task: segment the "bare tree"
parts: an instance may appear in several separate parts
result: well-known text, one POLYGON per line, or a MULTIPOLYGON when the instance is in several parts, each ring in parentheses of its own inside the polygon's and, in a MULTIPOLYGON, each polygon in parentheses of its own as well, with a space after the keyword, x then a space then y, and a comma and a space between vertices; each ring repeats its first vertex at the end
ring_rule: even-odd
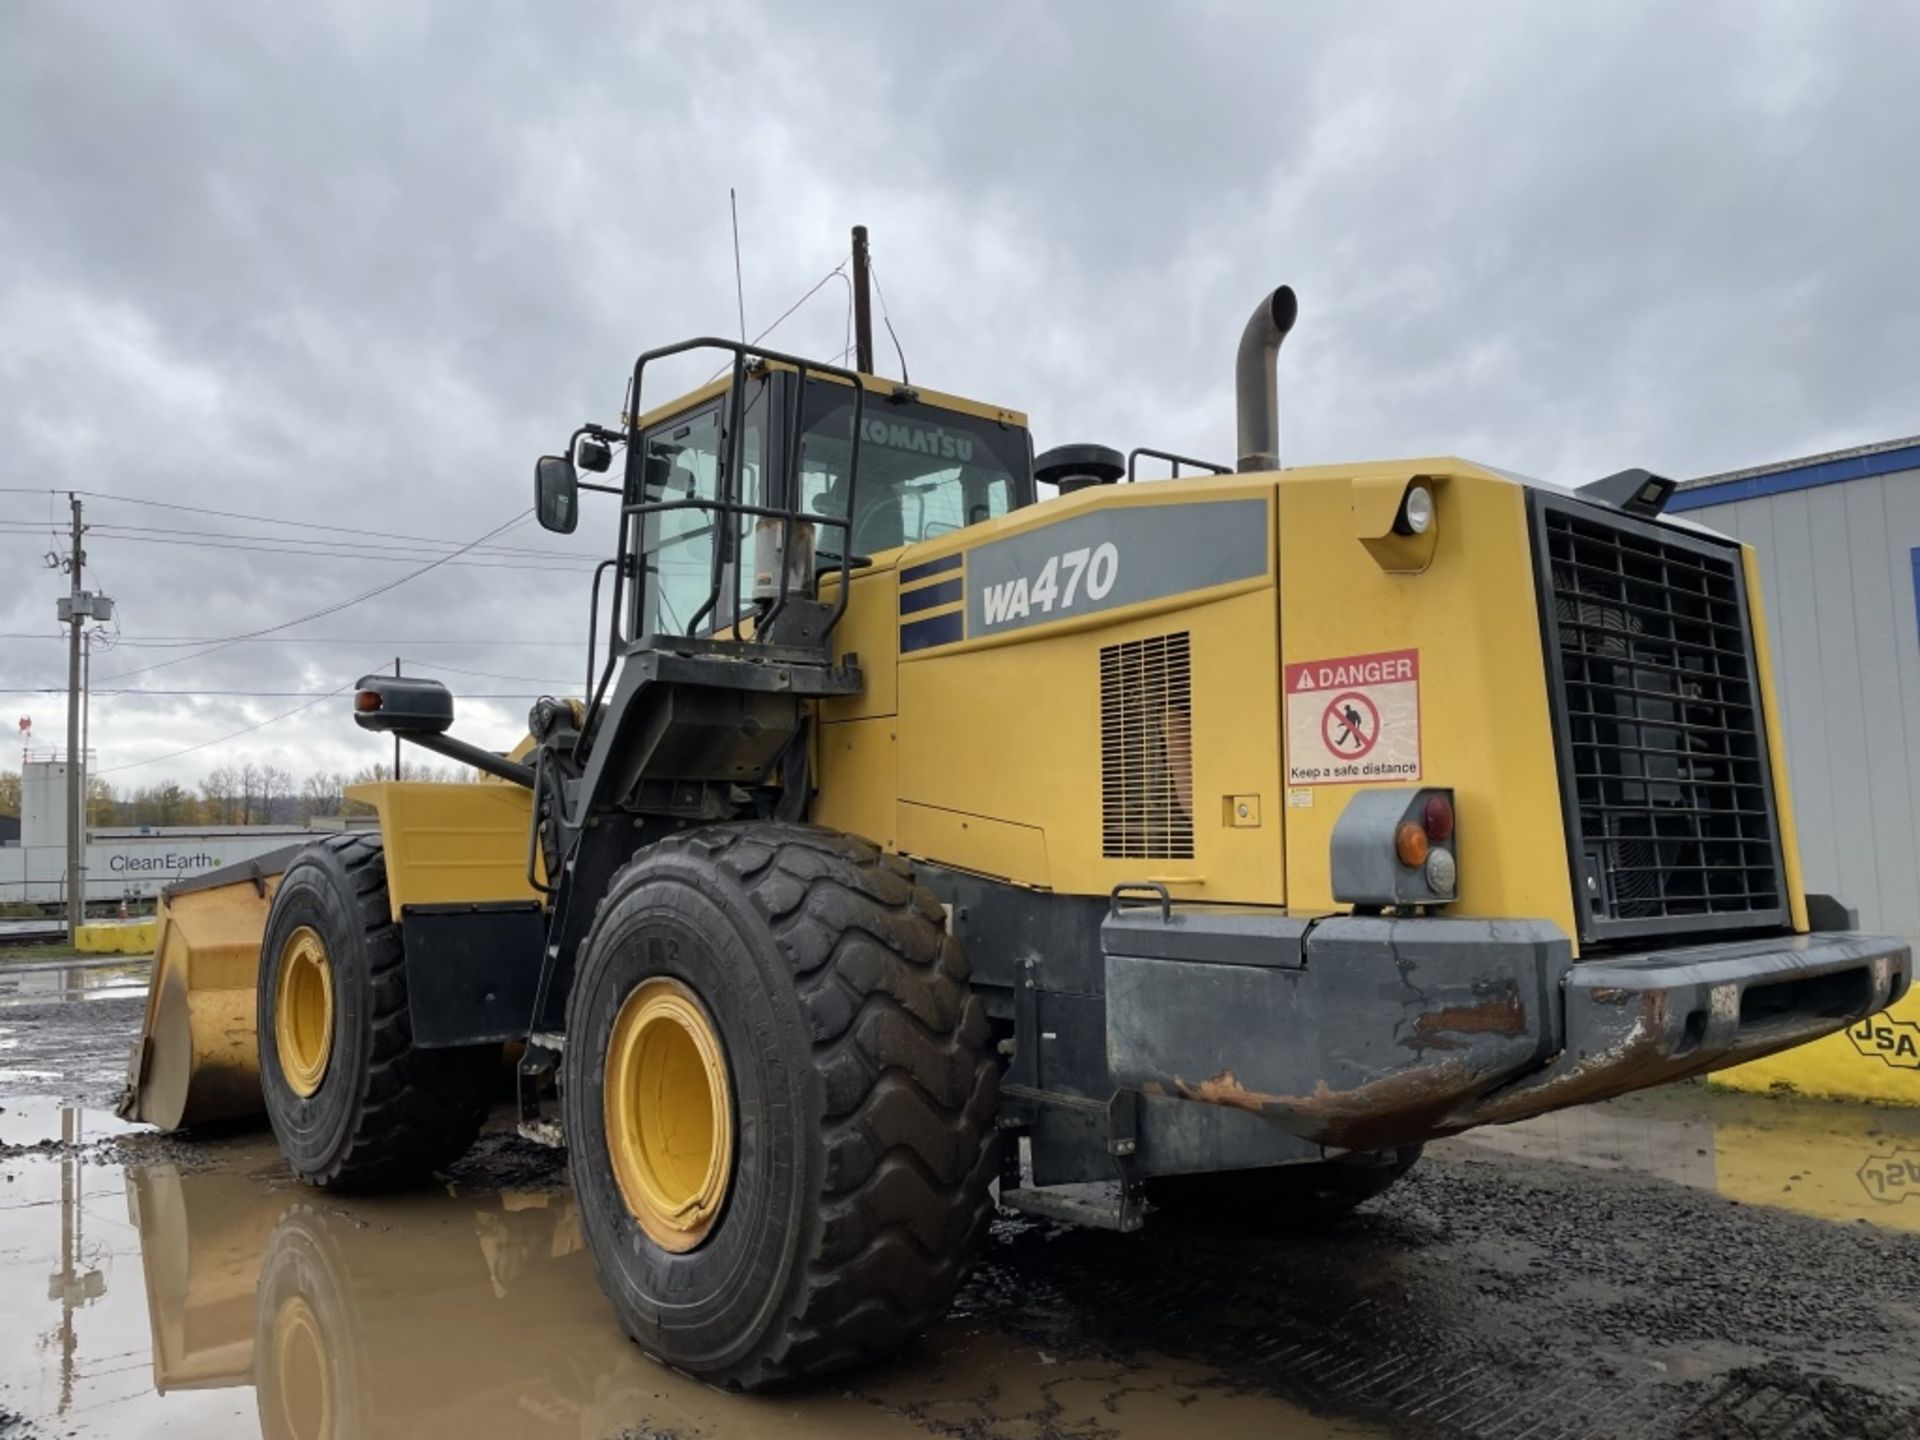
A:
POLYGON ((207 823, 231 825, 237 823, 238 803, 242 780, 231 766, 222 766, 210 772, 199 785, 205 803, 207 823))
POLYGON ((124 807, 127 823, 158 826, 172 826, 192 824, 201 818, 202 806, 186 789, 173 780, 166 780, 138 790, 129 799, 124 807))
POLYGON ((244 826, 259 823, 262 798, 263 778, 261 767, 250 761, 245 763, 238 773, 239 803, 239 823, 244 826))
POLYGON ((261 807, 259 823, 272 824, 292 817, 291 803, 295 793, 294 776, 284 768, 266 764, 260 771, 261 807))
POLYGON ((348 780, 343 772, 316 772, 305 777, 301 787, 299 819, 309 822, 318 817, 343 814, 344 790, 348 780))

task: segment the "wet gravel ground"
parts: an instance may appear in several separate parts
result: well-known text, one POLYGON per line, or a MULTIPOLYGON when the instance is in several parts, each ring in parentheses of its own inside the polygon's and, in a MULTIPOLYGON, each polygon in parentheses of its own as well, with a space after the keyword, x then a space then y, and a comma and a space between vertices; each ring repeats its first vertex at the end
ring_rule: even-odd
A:
POLYGON ((146 1002, 143 996, 117 996, 95 1000, 13 1004, 0 1011, 0 1095, 26 1093, 52 1095, 97 1109, 111 1109, 125 1081, 130 1047, 139 1034, 146 1002))
MULTIPOLYGON (((1322 1415, 1352 1418, 1409 1440, 1908 1440, 1920 1435, 1920 1235, 1751 1205, 1629 1168, 1597 1169, 1452 1141, 1436 1146, 1401 1185, 1335 1228, 1298 1236, 1157 1218, 1138 1236, 1071 1230, 1005 1217, 959 1303, 954 1323, 987 1330, 1047 1356, 1112 1360, 1121 1390, 1128 1365, 1202 1363, 1232 1389, 1273 1395, 1322 1415)), ((108 1000, 13 1008, 0 1017, 0 1095, 53 1093, 96 1107, 109 1107, 120 1085, 141 1002, 108 1000)), ((560 1158, 509 1134, 505 1113, 454 1177, 465 1187, 525 1190, 565 1185, 560 1158)), ((153 1160, 217 1167, 229 1142, 137 1135, 102 1141, 122 1164, 153 1160)), ((930 1434, 1002 1434, 928 1416, 930 1434)), ((1118 1436, 1122 1431, 1041 1426, 1032 1436, 1118 1436)), ((853 1393, 888 1384, 886 1368, 847 1383, 853 1393)), ((1680 1103, 1710 1113, 1717 1100, 1702 1089, 1680 1103)), ((1204 1399, 1190 1415, 1195 1430, 1207 1427, 1204 1399)), ((0 1411, 0 1436, 20 1432, 0 1411)))
POLYGON ((1768 1437, 1877 1440, 1920 1436, 1920 1238, 1747 1206, 1652 1178, 1477 1152, 1457 1143, 1436 1148, 1400 1186, 1337 1228, 1294 1238, 1158 1222, 1137 1238, 1005 1228, 963 1303, 1042 1346, 1086 1345, 1204 1358, 1236 1379, 1315 1409, 1379 1421, 1396 1436, 1545 1440, 1589 1436, 1729 1440, 1768 1437))

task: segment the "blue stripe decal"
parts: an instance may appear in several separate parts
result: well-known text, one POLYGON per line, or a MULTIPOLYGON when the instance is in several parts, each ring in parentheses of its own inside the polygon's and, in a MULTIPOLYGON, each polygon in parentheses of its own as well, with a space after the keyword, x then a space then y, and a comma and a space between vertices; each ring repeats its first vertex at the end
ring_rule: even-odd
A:
POLYGON ((1920 444, 1719 482, 1677 491, 1665 507, 1668 512, 1680 512, 1920 468, 1920 444))
POLYGON ((902 593, 899 598, 899 613, 905 615, 961 601, 963 592, 963 580, 957 577, 921 589, 902 593))
POLYGON ((959 569, 963 562, 964 552, 957 552, 951 555, 912 566, 902 570, 899 575, 899 582, 904 585, 959 569))
POLYGON ((955 611, 903 625, 900 631, 900 652, 905 653, 954 642, 964 638, 964 611, 955 611))

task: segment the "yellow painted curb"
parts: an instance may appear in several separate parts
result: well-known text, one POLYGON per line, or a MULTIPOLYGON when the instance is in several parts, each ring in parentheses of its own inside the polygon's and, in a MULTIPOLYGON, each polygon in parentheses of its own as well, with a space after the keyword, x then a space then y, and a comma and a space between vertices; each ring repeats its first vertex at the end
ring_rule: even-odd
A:
POLYGON ((84 953, 144 955, 154 953, 157 922, 151 918, 140 920, 84 923, 76 928, 73 947, 84 953))
POLYGON ((1755 1092, 1789 1092, 1817 1098, 1920 1106, 1920 991, 1918 987, 1888 1010, 1859 1023, 1842 1033, 1748 1064, 1713 1073, 1707 1078, 1715 1085, 1755 1092))

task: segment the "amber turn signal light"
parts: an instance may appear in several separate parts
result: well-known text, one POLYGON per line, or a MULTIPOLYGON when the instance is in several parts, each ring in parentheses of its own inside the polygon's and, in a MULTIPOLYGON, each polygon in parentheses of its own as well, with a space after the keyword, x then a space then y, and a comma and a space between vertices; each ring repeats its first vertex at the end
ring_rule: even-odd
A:
POLYGON ((382 708, 382 698, 378 693, 367 690, 356 691, 354 704, 356 712, 367 713, 377 711, 382 708))
POLYGON ((1410 868, 1419 868, 1425 864, 1429 851, 1429 840, 1426 832, 1421 826, 1410 821, 1405 821, 1397 829, 1395 839, 1396 854, 1401 863, 1410 868))

